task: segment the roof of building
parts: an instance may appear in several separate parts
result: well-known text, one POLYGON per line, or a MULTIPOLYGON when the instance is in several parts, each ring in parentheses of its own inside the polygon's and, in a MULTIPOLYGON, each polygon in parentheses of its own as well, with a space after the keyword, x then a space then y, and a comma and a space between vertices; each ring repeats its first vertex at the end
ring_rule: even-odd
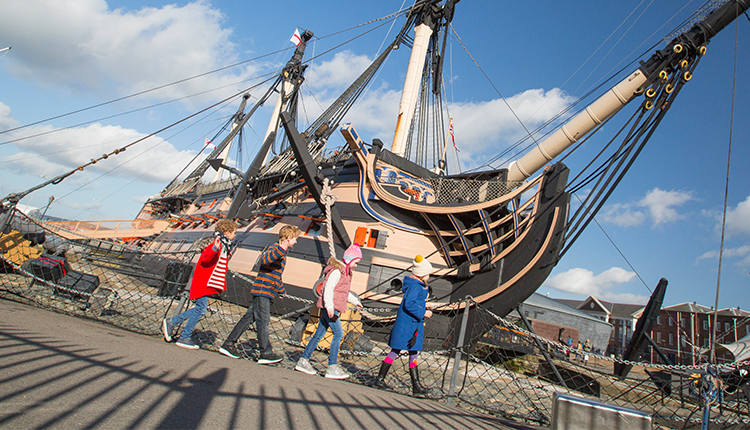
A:
POLYGON ((609 314, 611 318, 629 318, 638 317, 641 313, 645 306, 638 304, 626 304, 609 302, 604 300, 598 299, 590 295, 586 300, 556 299, 550 299, 561 303, 581 309, 588 303, 593 302, 597 304, 597 307, 602 309, 609 314))
POLYGON ((585 301, 582 300, 566 299, 562 299, 552 298, 551 299, 564 304, 571 307, 575 308, 579 308, 577 307, 585 301))
POLYGON ((575 307, 562 303, 556 299, 550 298, 538 293, 534 293, 522 304, 527 305, 534 306, 572 315, 583 319, 592 320, 602 323, 609 324, 575 307))
POLYGON ((694 302, 688 303, 683 303, 663 308, 663 310, 670 311, 684 312, 695 313, 712 313, 713 309, 709 307, 698 304, 694 302))

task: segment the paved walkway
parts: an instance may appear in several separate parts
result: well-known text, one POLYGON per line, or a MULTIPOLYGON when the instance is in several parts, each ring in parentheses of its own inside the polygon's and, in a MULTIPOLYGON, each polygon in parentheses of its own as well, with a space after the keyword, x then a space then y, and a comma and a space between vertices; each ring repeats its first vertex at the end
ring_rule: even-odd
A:
POLYGON ((0 429, 51 428, 79 429, 100 428, 211 428, 274 429, 347 428, 479 429, 484 428, 532 429, 526 426, 470 412, 433 401, 417 399, 341 381, 336 381, 243 360, 232 360, 214 352, 185 350, 160 340, 95 322, 62 315, 10 301, 0 300, 0 429))

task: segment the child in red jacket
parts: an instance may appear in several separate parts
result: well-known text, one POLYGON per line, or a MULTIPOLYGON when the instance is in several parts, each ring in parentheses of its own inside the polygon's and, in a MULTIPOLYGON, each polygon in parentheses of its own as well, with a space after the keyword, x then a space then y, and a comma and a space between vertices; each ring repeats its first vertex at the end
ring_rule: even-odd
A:
POLYGON ((172 318, 163 319, 162 330, 166 342, 171 342, 174 327, 184 321, 188 320, 176 344, 181 347, 189 349, 199 349, 198 345, 191 339, 192 332, 195 326, 205 313, 207 309, 209 296, 221 293, 226 290, 226 277, 228 262, 231 257, 231 241, 235 238, 237 226, 232 220, 220 220, 215 227, 215 240, 203 250, 194 270, 189 298, 195 300, 195 306, 179 315, 172 318))

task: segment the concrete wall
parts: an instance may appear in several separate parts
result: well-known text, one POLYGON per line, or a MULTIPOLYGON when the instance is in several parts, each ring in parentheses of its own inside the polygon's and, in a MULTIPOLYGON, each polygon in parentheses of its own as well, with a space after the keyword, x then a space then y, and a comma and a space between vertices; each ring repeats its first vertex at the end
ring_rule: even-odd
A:
MULTIPOLYGON (((551 309, 544 308, 524 303, 521 306, 521 311, 525 314, 528 319, 543 321, 554 324, 560 327, 568 327, 578 329, 578 338, 583 342, 589 338, 595 349, 601 349, 602 353, 606 351, 612 329, 612 325, 603 321, 595 319, 587 318, 551 309)), ((578 339, 574 338, 574 346, 578 339)), ((563 340, 567 339, 567 333, 563 340)), ((553 339, 556 340, 556 332, 553 339)))

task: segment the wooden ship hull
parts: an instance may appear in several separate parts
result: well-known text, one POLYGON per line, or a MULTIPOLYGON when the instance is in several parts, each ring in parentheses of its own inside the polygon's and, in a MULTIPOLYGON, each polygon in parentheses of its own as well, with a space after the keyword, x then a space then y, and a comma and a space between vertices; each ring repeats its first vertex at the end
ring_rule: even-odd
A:
MULTIPOLYGON (((506 169, 449 175, 438 165, 431 170, 410 160, 403 146, 411 139, 408 129, 422 119, 415 116, 417 94, 438 94, 440 77, 429 65, 441 67, 439 29, 449 26, 456 1, 418 1, 407 14, 407 21, 398 36, 371 65, 308 129, 299 134, 294 121, 298 90, 306 67, 301 61, 311 33, 306 31, 291 60, 259 102, 246 114, 244 97, 226 138, 198 168, 181 181, 176 178, 161 194, 147 202, 137 219, 152 223, 151 230, 130 235, 150 250, 188 251, 197 247, 199 240, 211 234, 213 224, 223 218, 235 219, 241 226, 236 237, 238 247, 228 267, 235 273, 221 299, 246 306, 257 259, 264 248, 275 242, 281 225, 297 225, 304 234, 289 253, 284 278, 288 296, 276 307, 285 314, 301 311, 313 296, 310 290, 330 257, 329 244, 333 240, 338 258, 352 242, 362 245, 363 258, 353 277, 352 288, 369 308, 396 307, 401 301, 401 283, 417 253, 426 257, 436 270, 430 285, 430 300, 437 304, 438 338, 448 332, 464 305, 476 303, 498 316, 505 316, 539 288, 571 242, 567 166, 549 162, 639 96, 643 127, 636 130, 635 144, 612 158, 612 175, 599 193, 604 199, 593 202, 576 227, 587 225, 625 173, 662 118, 692 72, 711 37, 749 7, 744 1, 726 3, 652 56, 633 72, 506 169), (391 150, 386 150, 377 138, 365 143, 350 124, 340 125, 345 114, 391 52, 407 41, 413 47, 391 150), (280 94, 262 146, 249 169, 243 173, 222 164, 228 146, 254 111, 276 92, 280 94), (232 179, 207 184, 200 182, 209 167, 232 171, 232 179), (327 138, 339 128, 347 144, 337 152, 324 154, 327 138), (281 124, 287 148, 267 160, 281 124), (326 179, 336 203, 327 207, 321 194, 326 179)), ((365 323, 383 326, 386 334, 389 317, 365 317, 365 323)), ((69 239, 80 236, 61 227, 56 232, 69 239)), ((490 329, 474 323, 477 335, 490 329)), ((22 195, 13 195, 7 201, 18 201, 22 195)))

